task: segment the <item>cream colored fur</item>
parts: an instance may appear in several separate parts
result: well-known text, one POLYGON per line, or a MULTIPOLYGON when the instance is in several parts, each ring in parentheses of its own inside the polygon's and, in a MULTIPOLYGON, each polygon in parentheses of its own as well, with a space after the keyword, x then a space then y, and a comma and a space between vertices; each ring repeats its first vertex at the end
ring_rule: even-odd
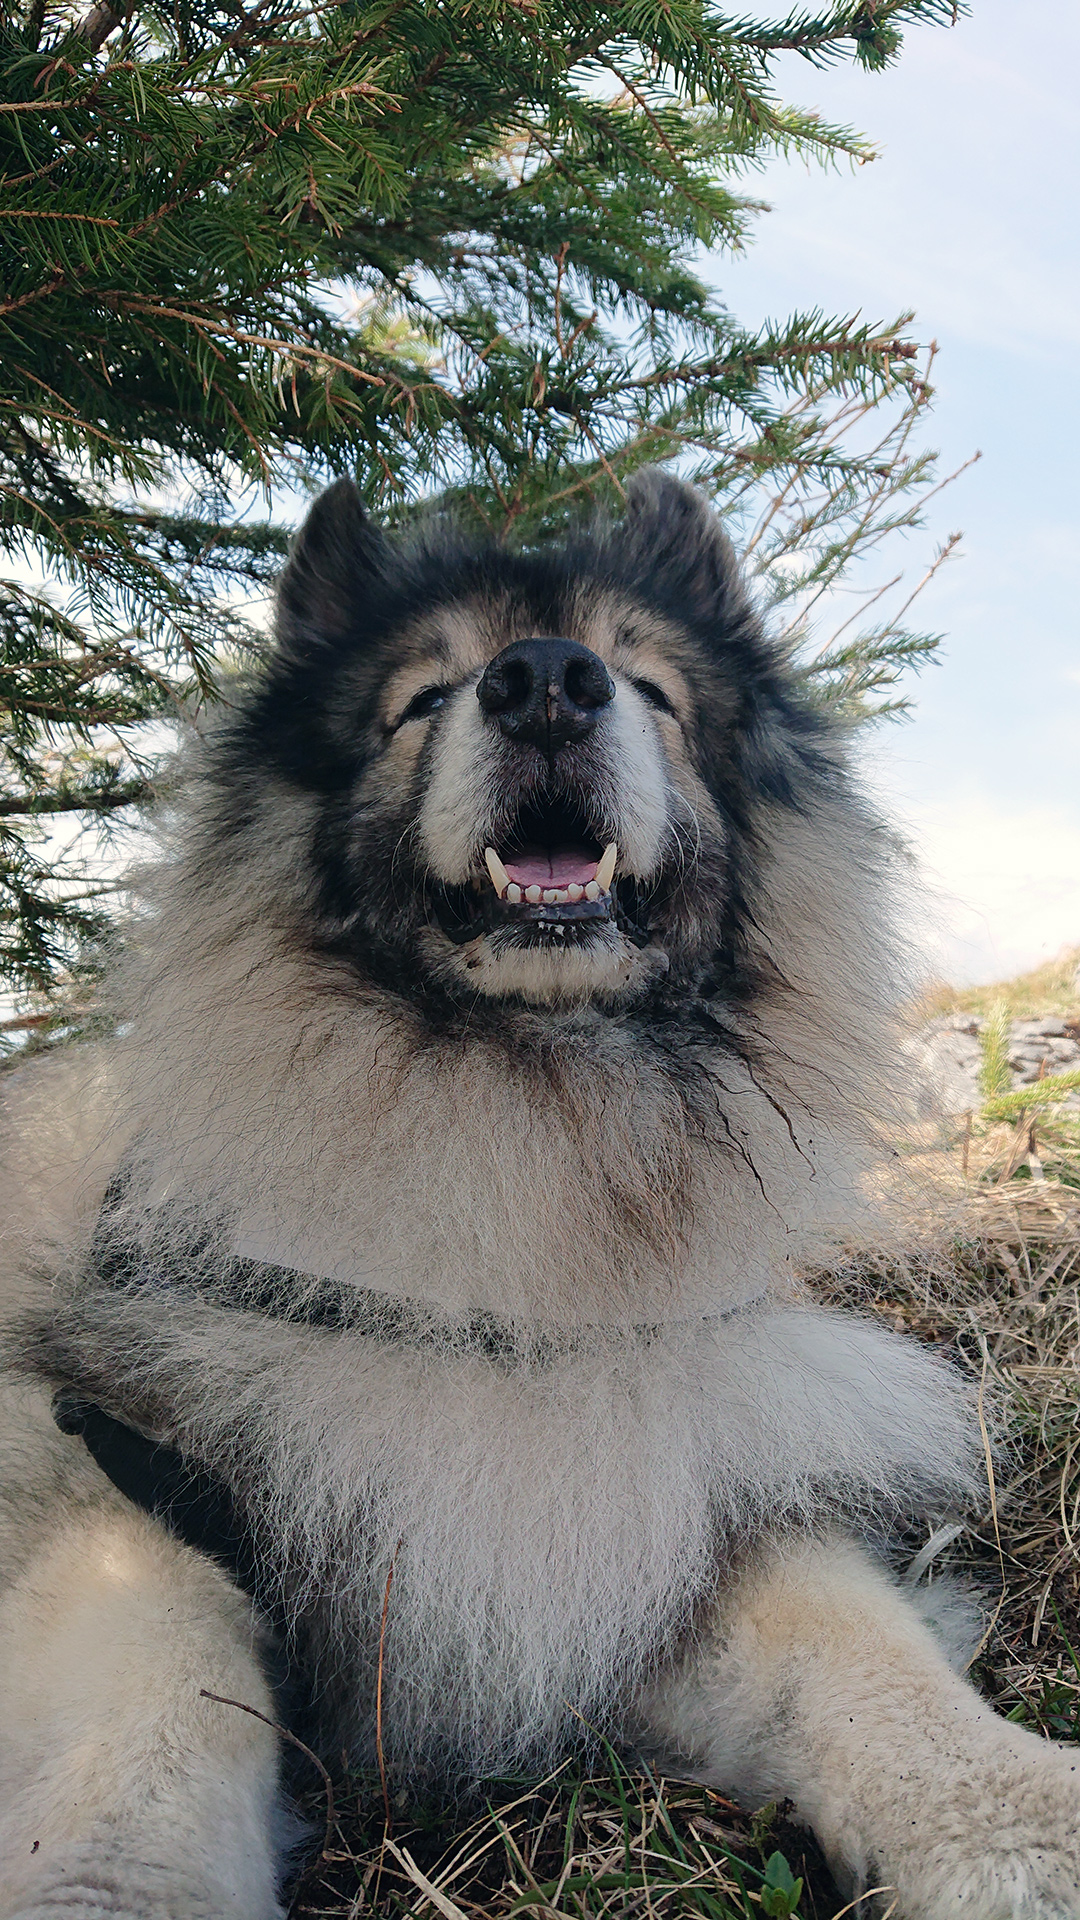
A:
POLYGON ((858 1909, 916 1920, 1074 1920, 1080 1908, 1080 1752, 1056 1748, 997 1717, 950 1668, 906 1596, 850 1543, 835 1539, 765 1552, 734 1591, 724 1595, 697 1645, 677 1670, 651 1687, 642 1703, 644 1725, 690 1758, 697 1777, 757 1802, 791 1798, 815 1830, 842 1882, 857 1896, 885 1890, 858 1909))
MULTIPOLYGON (((702 1036, 676 1063, 619 1014, 668 957, 613 936, 588 972, 551 953, 509 972, 486 937, 457 948, 431 927, 426 962, 515 1025, 468 1020, 444 1038, 412 1003, 324 955, 306 936, 315 799, 254 777, 223 848, 212 780, 195 760, 170 848, 145 886, 116 985, 117 1039, 9 1081, 0 1191, 0 1328, 14 1371, 0 1375, 0 1920, 275 1920, 281 1843, 272 1736, 259 1719, 202 1699, 204 1689, 274 1714, 259 1655, 264 1629, 221 1572, 127 1505, 50 1415, 48 1386, 25 1381, 31 1361, 228 1479, 283 1583, 292 1624, 313 1636, 329 1746, 371 1760, 378 1621, 390 1563, 396 1564, 385 1652, 384 1737, 394 1767, 476 1773, 555 1758, 585 1720, 612 1737, 646 1740, 749 1801, 789 1793, 854 1885, 894 1884, 897 1920, 1061 1920, 1080 1911, 1079 1794, 1070 1756, 998 1722, 947 1666, 919 1615, 867 1551, 910 1515, 937 1517, 971 1497, 982 1453, 978 1429, 957 1378, 914 1344, 812 1302, 798 1272, 873 1208, 883 1115, 897 1092, 893 1009, 901 978, 888 937, 891 843, 848 786, 838 767, 805 808, 758 803, 746 939, 761 989, 725 1008, 734 1045, 702 1036), (236 1253, 409 1302, 436 1329, 493 1315, 517 1344, 497 1359, 454 1336, 414 1346, 242 1312, 214 1296, 214 1275, 236 1253), (149 1272, 188 1232, 200 1237, 203 1288, 106 1287, 83 1276, 104 1193, 124 1165, 126 1251, 149 1272), (515 986, 531 1008, 502 1012, 515 986)), ((632 677, 657 679, 689 722, 675 639, 662 620, 596 592, 579 606, 574 630, 606 660, 621 689, 591 748, 593 779, 639 877, 669 849, 722 884, 725 831, 675 718, 648 709, 632 677)), ((437 881, 464 880, 500 797, 477 718, 476 677, 515 630, 497 605, 455 612, 441 624, 438 671, 455 685, 425 774, 425 723, 391 727, 432 674, 424 628, 407 633, 385 694, 387 743, 354 799, 355 817, 393 817, 421 783, 410 839, 437 881)), ((687 939, 709 905, 687 887, 679 912, 687 939)), ((337 688, 334 726, 352 725, 349 687, 337 688)))
POLYGON ((47 1395, 9 1388, 0 1433, 8 1473, 21 1466, 43 1503, 22 1508, 24 1524, 7 1544, 7 1577, 0 1599, 0 1917, 57 1916, 138 1920, 275 1920, 278 1839, 284 1828, 278 1808, 276 1738, 259 1719, 200 1697, 204 1689, 272 1715, 273 1703, 256 1654, 259 1632, 247 1603, 206 1559, 181 1547, 127 1503, 52 1425, 47 1395))

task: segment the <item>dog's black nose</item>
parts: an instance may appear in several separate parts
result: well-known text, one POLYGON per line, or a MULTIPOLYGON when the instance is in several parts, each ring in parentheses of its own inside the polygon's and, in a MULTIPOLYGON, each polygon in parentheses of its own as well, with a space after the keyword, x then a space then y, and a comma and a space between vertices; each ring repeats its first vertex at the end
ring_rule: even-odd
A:
POLYGON ((601 713, 615 696, 615 687, 602 661, 585 646, 565 638, 533 639, 511 643, 490 662, 477 687, 477 696, 484 712, 496 720, 503 733, 514 740, 529 742, 550 754, 585 737, 595 726, 601 713))

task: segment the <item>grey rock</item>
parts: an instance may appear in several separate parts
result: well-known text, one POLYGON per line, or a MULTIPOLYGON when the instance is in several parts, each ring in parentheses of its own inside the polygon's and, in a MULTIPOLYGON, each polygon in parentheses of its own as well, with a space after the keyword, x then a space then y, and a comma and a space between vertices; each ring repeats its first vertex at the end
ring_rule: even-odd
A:
MULTIPOLYGON (((978 1080, 982 1057, 979 1037, 986 1022, 978 1017, 962 1013, 937 1017, 914 1035, 909 1045, 917 1076, 916 1106, 919 1117, 961 1114, 969 1110, 977 1111, 983 1102, 978 1080)), ((1010 1025, 1009 1063, 1013 1087, 1034 1084, 1041 1076, 1080 1069, 1080 1032, 1075 1023, 1056 1016, 1037 1020, 1017 1020, 1010 1025)), ((1080 1109, 1080 1092, 1073 1092, 1064 1104, 1080 1109)))
POLYGON ((933 1022, 913 1038, 910 1049, 915 1063, 917 1079, 916 1107, 920 1118, 930 1118, 937 1114, 957 1114, 977 1107, 982 1102, 977 1083, 981 1059, 977 1024, 969 1019, 961 1026, 954 1015, 946 1020, 933 1022))

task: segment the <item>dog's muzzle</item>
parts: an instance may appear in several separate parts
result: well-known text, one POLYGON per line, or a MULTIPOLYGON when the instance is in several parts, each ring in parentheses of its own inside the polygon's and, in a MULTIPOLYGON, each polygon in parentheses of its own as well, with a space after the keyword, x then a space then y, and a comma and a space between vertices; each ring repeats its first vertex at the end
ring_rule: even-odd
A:
POLYGON ((508 645, 489 663, 476 688, 477 699, 486 723, 528 761, 527 797, 496 844, 481 846, 484 869, 464 885, 437 885, 432 899, 439 924, 450 939, 461 944, 489 932, 517 938, 514 944, 557 947, 591 942, 605 925, 615 925, 637 945, 647 944, 646 895, 631 875, 618 875, 619 846, 593 819, 581 763, 574 763, 575 749, 589 746, 617 691, 604 662, 587 647, 569 638, 530 638, 508 645), (538 755, 546 765, 546 778, 538 788, 535 776, 538 755))

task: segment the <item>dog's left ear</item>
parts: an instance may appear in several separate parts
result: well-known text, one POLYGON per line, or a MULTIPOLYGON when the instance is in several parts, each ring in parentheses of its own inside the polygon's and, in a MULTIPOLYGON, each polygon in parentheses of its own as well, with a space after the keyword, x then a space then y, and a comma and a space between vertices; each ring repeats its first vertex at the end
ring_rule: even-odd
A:
POLYGON ((710 503, 699 490, 658 468, 643 468, 626 483, 627 511, 615 534, 616 545, 643 591, 651 590, 695 622, 731 624, 746 614, 748 604, 735 551, 710 503))
POLYGON ((348 638, 358 625, 358 617, 376 579, 384 575, 389 555, 389 542, 367 515, 354 482, 342 479, 318 496, 295 539, 287 566, 279 582, 277 601, 277 636, 284 651, 301 654, 348 638))

